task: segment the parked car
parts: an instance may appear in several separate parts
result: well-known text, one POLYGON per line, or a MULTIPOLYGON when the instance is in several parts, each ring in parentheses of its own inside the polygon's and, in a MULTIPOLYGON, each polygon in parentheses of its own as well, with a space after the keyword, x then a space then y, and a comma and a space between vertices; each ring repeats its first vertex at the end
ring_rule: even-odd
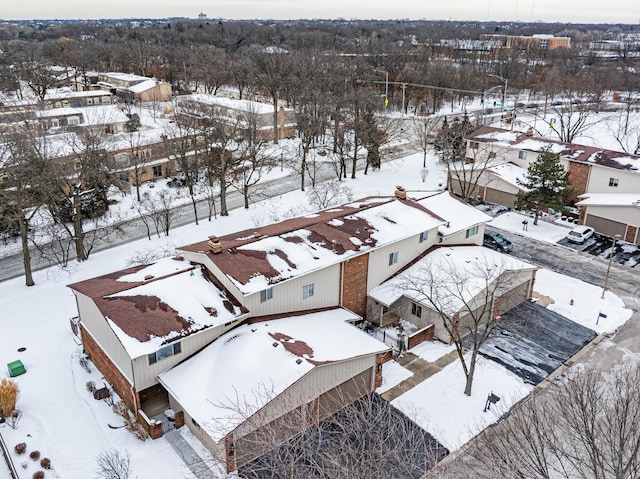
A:
POLYGON ((559 100, 555 100, 551 102, 551 105, 554 106, 562 106, 563 104, 563 102, 559 100))
POLYGON ((495 231, 485 230, 483 242, 483 246, 493 249, 500 252, 506 253, 510 253, 512 250, 512 243, 508 240, 501 234, 495 231))
POLYGON ((592 236, 595 230, 591 227, 580 225, 572 229, 566 236, 567 240, 577 243, 582 243, 592 236))

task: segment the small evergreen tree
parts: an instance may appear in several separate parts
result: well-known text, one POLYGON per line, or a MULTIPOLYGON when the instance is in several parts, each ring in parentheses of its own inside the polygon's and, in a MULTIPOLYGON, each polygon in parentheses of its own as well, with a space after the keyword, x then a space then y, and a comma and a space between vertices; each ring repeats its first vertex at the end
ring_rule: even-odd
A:
POLYGON ((538 157, 536 161, 529 165, 527 176, 523 180, 517 179, 518 185, 526 191, 519 193, 516 203, 516 208, 521 209, 533 207, 535 213, 534 224, 537 224, 540 209, 549 208, 561 209, 573 194, 570 186, 569 173, 565 170, 560 161, 560 155, 545 149, 538 157))

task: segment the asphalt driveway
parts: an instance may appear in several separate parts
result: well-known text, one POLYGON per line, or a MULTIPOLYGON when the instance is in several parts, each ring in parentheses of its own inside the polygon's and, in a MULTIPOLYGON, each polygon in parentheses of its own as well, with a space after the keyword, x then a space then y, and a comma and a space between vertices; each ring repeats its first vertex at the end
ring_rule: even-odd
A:
MULTIPOLYGON (((588 239, 583 243, 574 243, 564 238, 557 242, 566 247, 593 255, 608 259, 610 250, 613 242, 612 238, 596 232, 592 237, 588 239)), ((629 267, 640 267, 640 246, 630 243, 622 241, 617 241, 614 250, 612 262, 625 265, 629 267)))
POLYGON ((581 349, 596 336, 595 332, 533 302, 525 301, 502 316, 502 321, 492 337, 481 347, 480 354, 497 362, 516 374, 529 384, 536 385, 581 349))

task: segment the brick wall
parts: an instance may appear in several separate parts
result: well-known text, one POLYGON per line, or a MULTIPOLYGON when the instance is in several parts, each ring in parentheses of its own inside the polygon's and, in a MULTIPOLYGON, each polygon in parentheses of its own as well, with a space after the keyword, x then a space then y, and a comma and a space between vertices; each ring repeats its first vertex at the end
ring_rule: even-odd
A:
POLYGON ((226 472, 230 473, 236 470, 235 449, 234 438, 233 433, 231 433, 225 437, 224 441, 225 445, 226 457, 226 472))
POLYGON ((381 354, 377 354, 376 357, 375 380, 374 378, 374 390, 378 388, 382 385, 382 366, 385 361, 386 363, 385 357, 386 353, 381 354))
POLYGON ((108 383, 112 385, 114 390, 131 410, 135 412, 135 406, 140 404, 140 400, 137 390, 133 390, 135 397, 135 404, 131 391, 131 384, 119 370, 84 327, 81 324, 81 332, 85 352, 88 354, 92 362, 105 378, 108 383))
POLYGON ((366 317, 367 289, 367 279, 369 254, 364 254, 342 263, 343 272, 342 279, 342 289, 341 293, 342 299, 342 306, 363 317, 366 317))
POLYGON ((636 239, 636 234, 638 229, 636 226, 628 225, 626 233, 624 240, 625 241, 632 243, 634 243, 636 239))
POLYGON ((415 333, 409 336, 408 341, 408 348, 410 349, 419 344, 425 341, 433 339, 434 333, 435 328, 433 324, 421 329, 415 333))
POLYGON ((590 170, 591 166, 589 165, 572 161, 569 161, 568 166, 569 176, 573 190, 573 200, 576 201, 578 196, 585 193, 587 188, 590 170))

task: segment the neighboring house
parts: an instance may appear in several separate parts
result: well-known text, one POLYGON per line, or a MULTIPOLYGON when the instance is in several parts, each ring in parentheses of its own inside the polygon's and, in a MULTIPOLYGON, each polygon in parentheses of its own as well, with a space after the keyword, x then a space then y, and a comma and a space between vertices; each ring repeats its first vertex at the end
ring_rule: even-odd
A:
POLYGON ((388 347, 350 324, 362 318, 348 311, 340 308, 244 325, 225 334, 194 357, 159 376, 160 383, 168 390, 172 411, 184 413, 185 424, 230 472, 254 458, 289 431, 300 431, 312 426, 358 398, 372 391, 381 384, 383 355, 387 352, 388 347), (268 441, 260 440, 263 434, 269 436, 268 441))
POLYGON ((139 266, 69 285, 75 294, 79 316, 77 332, 81 339, 84 350, 124 402, 141 417, 152 435, 159 436, 162 432, 155 430, 152 417, 165 411, 168 405, 167 393, 158 383, 157 376, 189 357, 238 324, 247 316, 246 310, 212 278, 208 272, 180 258, 164 259, 152 265, 139 266))
POLYGON ((367 318, 374 324, 388 324, 390 315, 394 321, 401 319, 411 324, 418 330, 425 331, 426 337, 434 337, 448 344, 454 340, 446 329, 442 315, 446 315, 449 321, 458 321, 463 324, 471 319, 471 312, 484 308, 484 303, 489 297, 493 304, 486 310, 496 318, 524 301, 531 299, 537 267, 510 256, 479 246, 436 247, 418 261, 392 278, 369 292, 367 318))
POLYGON ((113 95, 108 91, 56 91, 47 94, 44 100, 44 107, 48 109, 57 108, 75 108, 100 105, 109 105, 113 104, 113 95))
POLYGON ((107 91, 119 97, 126 102, 131 103, 135 101, 146 102, 167 102, 171 100, 172 94, 171 84, 151 78, 137 75, 117 72, 93 72, 76 78, 75 85, 76 90, 81 91, 94 90, 102 90, 107 91))
POLYGON ((587 193, 580 196, 580 201, 576 204, 580 211, 580 223, 589 226, 600 232, 612 237, 618 234, 623 241, 640 245, 640 188, 637 193, 622 193, 618 194, 604 193, 587 193))
MULTIPOLYGON (((256 127, 260 139, 273 139, 274 113, 273 105, 254 101, 233 99, 207 94, 198 93, 176 97, 176 114, 197 119, 204 118, 215 120, 221 120, 231 125, 237 126, 239 135, 251 127, 256 127)), ((295 135, 296 122, 294 110, 290 108, 280 107, 278 114, 278 139, 290 138, 295 135)))
MULTIPOLYGON (((467 137, 467 148, 466 157, 468 162, 476 161, 480 157, 490 157, 496 159, 475 179, 475 196, 485 201, 497 203, 512 207, 520 188, 517 183, 518 178, 523 179, 530 164, 536 161, 539 154, 546 149, 559 154, 561 163, 569 174, 575 202, 586 194, 631 194, 640 191, 640 156, 588 146, 568 143, 533 136, 533 131, 519 132, 484 126, 477 130, 467 137)), ((449 178, 450 189, 455 192, 460 189, 453 178, 449 178)), ((614 231, 606 227, 602 232, 608 234, 614 231)), ((607 221, 602 221, 600 225, 605 225, 607 221)), ((621 202, 626 201, 622 195, 621 202)))
POLYGON ((67 107, 65 108, 59 108, 35 111, 35 115, 37 119, 37 123, 43 130, 47 130, 51 128, 77 126, 85 122, 82 112, 80 110, 73 108, 67 107))
POLYGON ((421 204, 420 200, 406 198, 406 191, 397 191, 397 197, 374 197, 263 227, 248 230, 186 246, 180 249, 185 259, 205 265, 243 305, 250 309, 252 317, 319 308, 342 306, 362 316, 366 314, 366 296, 368 291, 399 271, 442 239, 441 229, 449 236, 456 232, 456 243, 482 245, 484 223, 488 217, 444 192, 431 202, 440 204, 443 211, 450 207, 452 212, 462 209, 473 213, 475 219, 466 229, 446 228, 447 223, 454 226, 458 220, 447 221, 421 204))
POLYGON ((246 438, 272 420, 304 410, 309 426, 378 386, 381 379, 381 365, 388 357, 388 348, 345 322, 360 322, 367 314, 367 294, 441 243, 481 246, 487 216, 444 192, 418 200, 407 198, 405 189, 398 187, 394 196, 369 198, 299 217, 178 248, 182 256, 69 285, 77 297, 79 316, 77 327, 86 351, 100 370, 156 438, 163 428, 151 418, 171 405, 178 426, 185 422, 212 452, 226 460, 229 471, 257 454, 246 438), (235 414, 220 427, 222 403, 231 397, 252 408, 241 419, 235 414))

